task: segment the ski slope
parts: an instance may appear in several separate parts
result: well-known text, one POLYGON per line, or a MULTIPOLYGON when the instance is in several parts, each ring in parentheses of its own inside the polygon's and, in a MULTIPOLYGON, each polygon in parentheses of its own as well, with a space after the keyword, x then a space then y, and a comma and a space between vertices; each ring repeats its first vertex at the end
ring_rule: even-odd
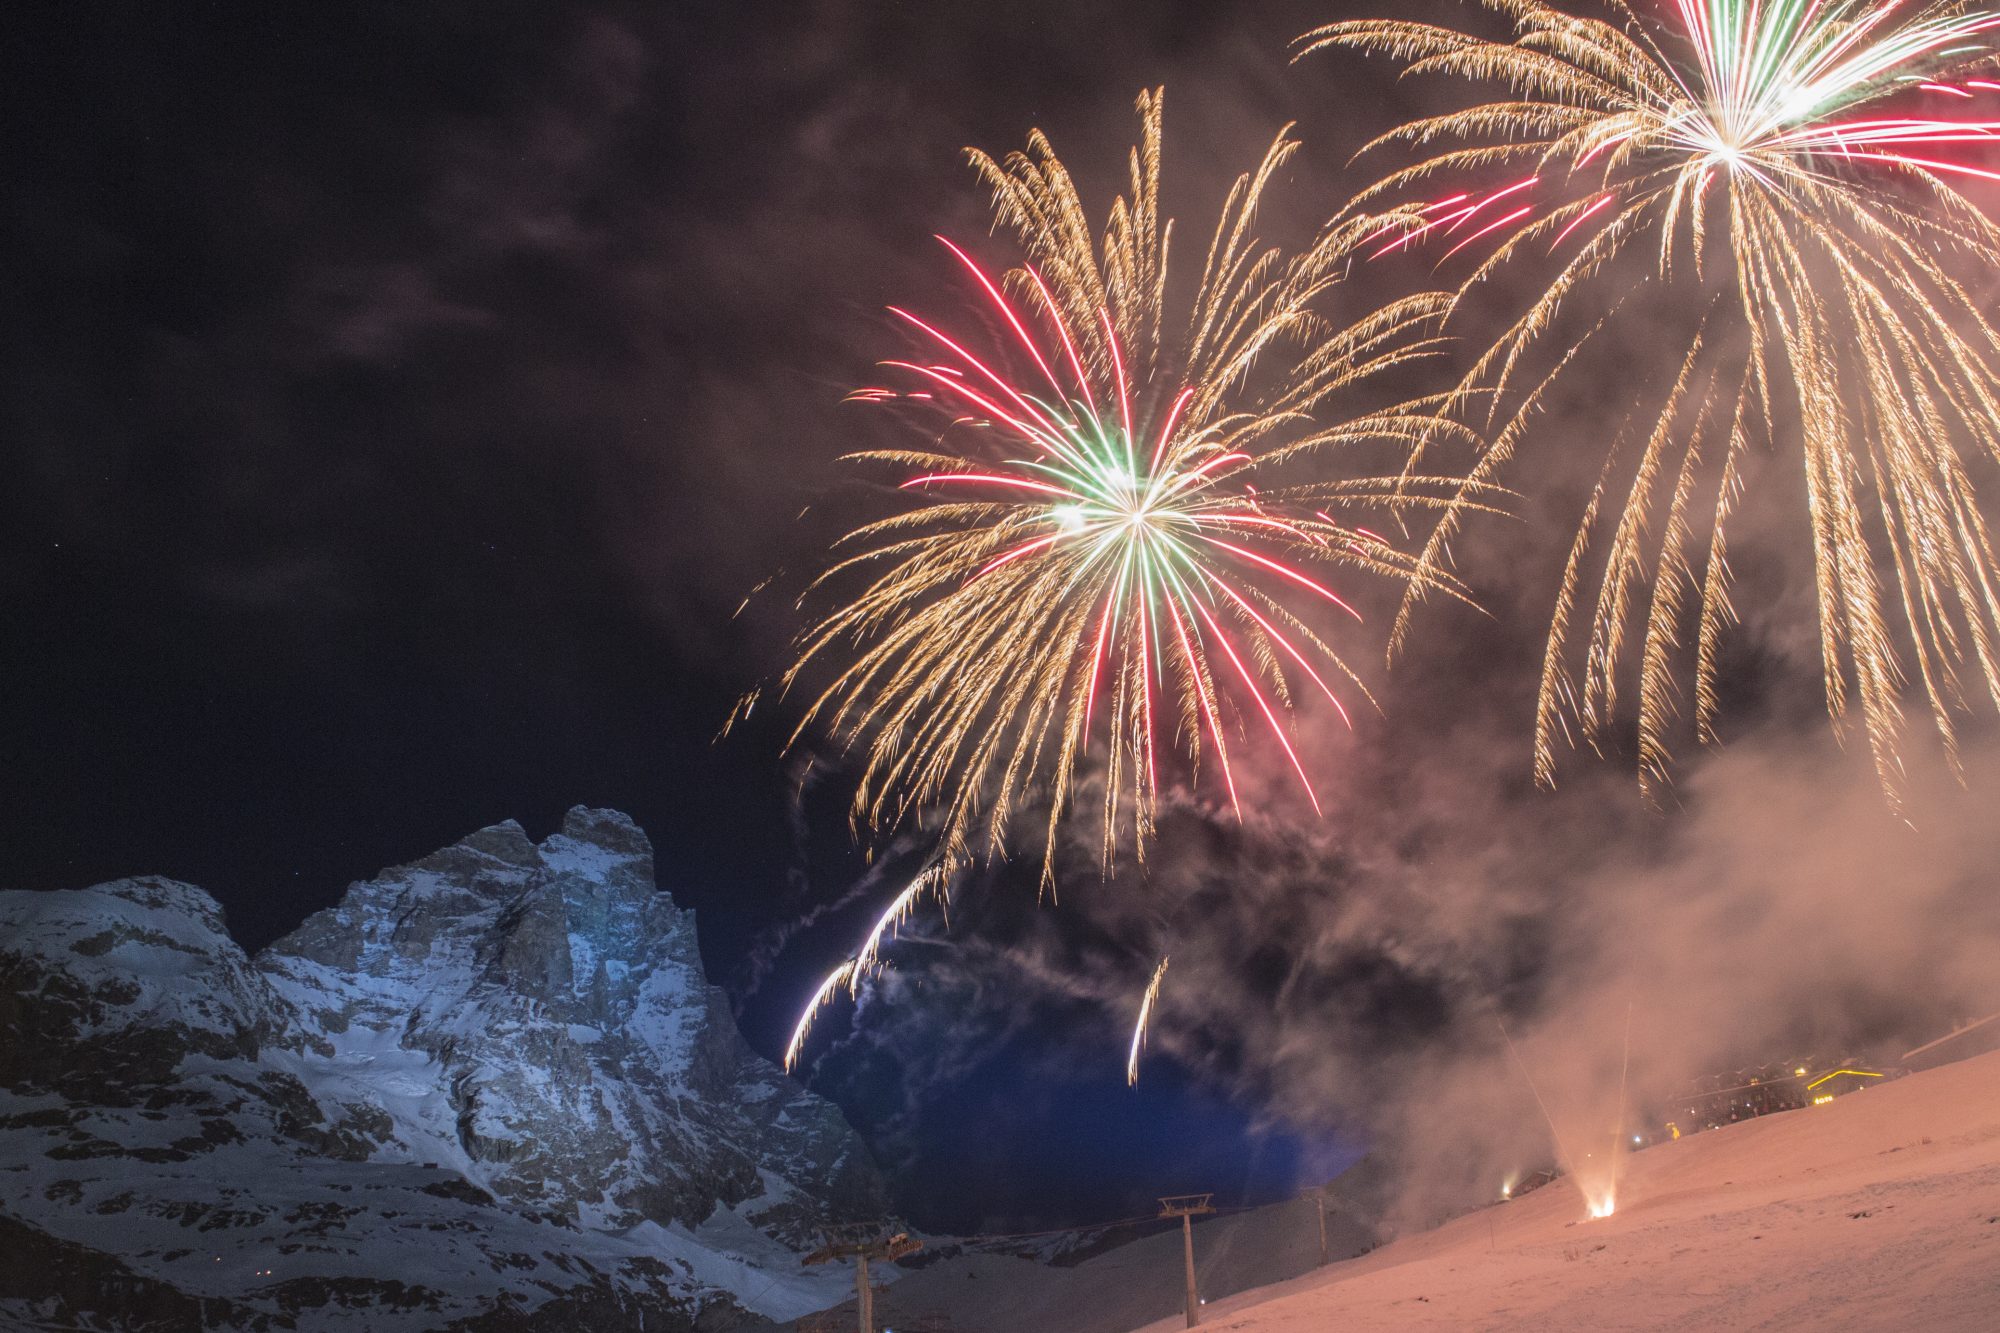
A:
MULTIPOLYGON (((1591 1221, 1577 1192, 1563 1181, 1303 1277, 1209 1302, 1202 1327, 1251 1333, 1435 1329, 1756 1330, 2000 1330, 2000 1051, 1852 1093, 1831 1103, 1748 1121, 1653 1147, 1626 1159, 1615 1215, 1591 1221)), ((1166 1333, 1184 1326, 1178 1315, 1141 1325, 1145 1333, 1166 1333)))

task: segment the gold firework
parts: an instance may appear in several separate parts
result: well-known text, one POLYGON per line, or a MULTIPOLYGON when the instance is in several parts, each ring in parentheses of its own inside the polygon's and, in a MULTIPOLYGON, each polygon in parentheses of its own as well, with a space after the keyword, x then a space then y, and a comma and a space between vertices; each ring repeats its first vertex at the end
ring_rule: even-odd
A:
POLYGON ((1135 1086, 1139 1076, 1140 1059, 1144 1048, 1152 1014, 1170 960, 1168 956, 1163 956, 1153 972, 1143 994, 1132 1036, 1128 1055, 1127 1074, 1128 1086, 1135 1086))
MULTIPOLYGON (((2000 233, 1950 182, 1995 174, 1955 157, 1968 144, 2000 143, 2000 122, 1931 118, 1928 107, 1999 106, 2000 84, 1966 77, 1994 61, 1995 12, 1952 3, 1870 4, 1847 0, 1677 0, 1675 22, 1647 19, 1611 0, 1612 24, 1528 0, 1483 0, 1514 28, 1505 40, 1393 19, 1332 23, 1299 43, 1390 54, 1414 73, 1455 75, 1506 89, 1507 97, 1405 124, 1370 145, 1416 145, 1418 158, 1365 190, 1342 218, 1376 215, 1375 255, 1438 242, 1475 256, 1452 312, 1510 263, 1549 263, 1554 276, 1465 376, 1453 407, 1480 407, 1492 441, 1469 471, 1470 498, 1505 468, 1552 383, 1576 372, 1585 343, 1644 314, 1666 321, 1686 310, 1679 345, 1660 366, 1663 392, 1606 460, 1576 534, 1552 616, 1538 705, 1536 774, 1547 783, 1572 722, 1595 745, 1617 710, 1620 663, 1637 650, 1639 777, 1651 793, 1669 773, 1668 733, 1681 712, 1677 663, 1692 618, 1695 735, 1715 740, 1720 640, 1733 615, 1727 530, 1753 440, 1797 439, 1804 464, 1827 706, 1839 725, 1856 695, 1878 778, 1893 801, 1900 787, 1904 643, 1949 756, 1956 762, 1953 716, 1979 688, 2000 703, 1998 567, 1970 468, 2000 456, 2000 338, 1955 270, 1992 270, 2000 233), (1585 565, 1601 552, 1593 603, 1585 565), (1406 203, 1421 190, 1450 196, 1406 203)), ((1420 558, 1427 575, 1445 566, 1462 510, 1448 509, 1420 558)), ((1391 639, 1398 642, 1430 579, 1417 578, 1391 639)))
POLYGON ((1297 602, 1347 610, 1318 571, 1344 568, 1456 591, 1457 584, 1335 513, 1364 505, 1443 505, 1452 493, 1443 481, 1294 474, 1292 464, 1375 443, 1403 452, 1440 433, 1469 434, 1416 402, 1346 417, 1317 415, 1331 400, 1436 350, 1442 295, 1410 296, 1342 327, 1318 313, 1364 224, 1336 227, 1302 258, 1261 243, 1252 232, 1263 191, 1297 146, 1283 131, 1227 196, 1190 302, 1179 316, 1168 266, 1172 225, 1160 216, 1161 102, 1158 91, 1140 96, 1141 139, 1130 155, 1130 184, 1097 234, 1071 177, 1041 132, 1003 160, 973 150, 971 164, 994 192, 996 225, 1017 237, 1028 262, 997 282, 954 245, 1004 343, 983 357, 923 318, 898 309, 923 351, 889 366, 899 387, 863 388, 853 398, 942 408, 946 419, 928 448, 867 451, 853 458, 894 469, 912 506, 849 533, 816 590, 862 586, 801 635, 785 687, 830 658, 837 673, 807 709, 798 735, 820 728, 861 761, 853 817, 868 830, 934 816, 948 859, 970 854, 978 831, 995 853, 1017 808, 1041 800, 1048 809, 1043 882, 1052 883, 1057 832, 1088 756, 1101 752, 1105 865, 1126 835, 1143 857, 1159 795, 1163 750, 1211 760, 1235 800, 1232 755, 1253 735, 1281 751, 1317 805, 1288 717, 1301 689, 1341 706, 1328 676, 1361 686, 1297 602))

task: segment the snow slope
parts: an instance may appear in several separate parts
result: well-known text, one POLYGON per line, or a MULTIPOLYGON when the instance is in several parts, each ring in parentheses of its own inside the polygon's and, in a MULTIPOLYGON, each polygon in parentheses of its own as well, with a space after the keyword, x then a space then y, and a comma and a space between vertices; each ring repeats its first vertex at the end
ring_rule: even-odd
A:
MULTIPOLYGON (((1745 1122, 1648 1149, 1627 1160, 1615 1216, 1591 1222, 1578 1195, 1564 1181, 1299 1279, 1213 1302, 1204 1311, 1203 1328, 1259 1333, 1428 1329, 1831 1330, 1922 1329, 1930 1333, 2000 1329, 2000 1052, 1855 1092, 1828 1104, 1745 1122)), ((1176 1315, 1144 1326, 1144 1333, 1181 1328, 1176 1315)))
MULTIPOLYGON (((1181 1308, 1183 1285, 1183 1241, 1178 1227, 1121 1244, 1073 1266, 1049 1266, 1019 1254, 971 1251, 913 1266, 877 1299, 877 1318, 891 1329, 942 1316, 954 1333, 1019 1333, 1024 1330, 1070 1333, 1119 1333, 1136 1322, 1181 1308)), ((1297 1200, 1204 1220, 1194 1230, 1198 1277, 1205 1289, 1218 1293, 1241 1291, 1310 1269, 1318 1261, 1318 1219, 1313 1203, 1297 1200)), ((1330 1209, 1327 1220, 1330 1253, 1346 1257, 1367 1248, 1373 1232, 1347 1213, 1330 1209)), ((933 1249, 954 1248, 947 1239, 928 1242, 933 1249)), ((853 1315, 847 1314, 837 1327, 853 1327, 853 1315)), ((843 1314, 853 1309, 851 1298, 840 1307, 843 1314)))

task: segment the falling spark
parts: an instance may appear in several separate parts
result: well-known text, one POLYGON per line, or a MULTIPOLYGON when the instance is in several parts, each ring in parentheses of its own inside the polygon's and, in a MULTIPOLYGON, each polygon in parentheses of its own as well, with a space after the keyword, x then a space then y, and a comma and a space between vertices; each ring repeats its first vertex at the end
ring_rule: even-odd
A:
POLYGON ((944 895, 959 866, 948 858, 942 858, 919 873, 891 902, 868 933, 857 953, 828 974, 801 1012, 785 1054, 783 1066, 789 1073, 796 1065, 819 1011, 829 1003, 844 984, 852 997, 858 992, 862 980, 880 965, 880 953, 885 941, 902 921, 906 920, 926 892, 944 895))
MULTIPOLYGON (((1849 0, 1678 0, 1656 17, 1614 2, 1609 23, 1532 0, 1484 0, 1514 27, 1499 40, 1404 19, 1334 22, 1300 38, 1301 52, 1335 46, 1388 54, 1416 70, 1505 85, 1509 98, 1408 122, 1377 140, 1427 153, 1363 191, 1348 215, 1368 216, 1377 256, 1453 236, 1480 256, 1452 302, 1456 317, 1508 262, 1554 262, 1554 275, 1460 383, 1452 408, 1483 407, 1491 443, 1464 476, 1481 485, 1501 476, 1554 379, 1578 373, 1576 355, 1595 334, 1669 308, 1641 295, 1660 285, 1690 314, 1680 351, 1659 362, 1660 398, 1634 421, 1636 448, 1614 442, 1577 533, 1551 618, 1536 727, 1536 775, 1552 784, 1559 745, 1598 742, 1618 709, 1619 664, 1638 655, 1638 776, 1654 794, 1671 773, 1667 735, 1683 710, 1676 661, 1693 638, 1693 731, 1702 744, 1716 741, 1720 639, 1735 619, 1726 526, 1741 496, 1751 443, 1796 441, 1801 449, 1828 710, 1839 727, 1857 698, 1879 783, 1899 802, 1904 686, 1919 682, 1948 759, 1957 764, 1954 717, 1980 689, 2000 705, 2000 569, 1969 466, 2000 459, 2000 342, 1980 294, 2000 255, 2000 229, 1960 193, 1955 182, 2000 180, 1983 162, 2000 142, 2000 83, 1963 77, 1994 65, 2000 11, 1958 3, 1849 0), (1530 391, 1534 349, 1552 339, 1553 369, 1530 391), (1555 339, 1559 311, 1583 311, 1582 336, 1555 339), (1448 181, 1449 204, 1395 203, 1448 181), (1505 196, 1506 226, 1474 230, 1505 196), (1498 189, 1470 188, 1485 173, 1505 173, 1498 189)), ((1427 570, 1447 565, 1461 514, 1448 508, 1420 556, 1427 570)), ((1428 583, 1416 578, 1390 637, 1399 644, 1428 583)))
POLYGON ((861 977, 877 963, 884 939, 907 918, 925 893, 940 890, 952 879, 953 866, 942 861, 919 874, 892 902, 878 920, 854 958, 849 982, 850 990, 858 987, 861 977))
POLYGON ((1127 1070, 1128 1086, 1135 1086, 1138 1080, 1140 1058, 1144 1046, 1151 1016, 1169 960, 1168 956, 1163 956, 1153 973, 1143 995, 1131 1041, 1127 1070))
MULTIPOLYGON (((1264 188, 1297 147, 1284 133, 1230 192, 1183 325, 1168 315, 1168 223, 1159 216, 1160 94, 1143 94, 1130 191, 1115 204, 1101 243, 1091 235, 1075 184, 1038 131, 1025 154, 970 159, 995 194, 996 222, 1021 242, 1029 263, 998 280, 947 240, 1002 337, 980 350, 918 314, 892 307, 922 351, 884 365, 891 382, 852 395, 869 404, 928 397, 944 419, 930 446, 853 455, 895 469, 909 506, 849 533, 813 592, 866 581, 801 635, 784 687, 832 660, 833 680, 806 709, 793 743, 820 729, 861 760, 852 814, 857 828, 875 832, 933 816, 949 854, 1000 853, 1014 811, 1045 801, 1044 886, 1053 886, 1057 833, 1087 764, 1102 765, 1104 868, 1127 837, 1142 860, 1173 751, 1183 752, 1196 778, 1205 759, 1237 805, 1236 755, 1258 740, 1280 753, 1317 810, 1312 774, 1289 733, 1296 695, 1307 690, 1346 717, 1335 681, 1367 694, 1314 620, 1354 613, 1320 571, 1345 569, 1407 582, 1417 563, 1376 534, 1327 516, 1337 506, 1440 507, 1453 502, 1455 480, 1344 476, 1322 464, 1310 480, 1291 481, 1283 465, 1309 455, 1471 433, 1412 402, 1347 419, 1320 411, 1337 395, 1437 351, 1441 294, 1407 297, 1340 328, 1317 311, 1346 266, 1329 248, 1290 260, 1249 233, 1264 188)), ((1462 596, 1451 575, 1426 573, 1431 588, 1462 596)))
POLYGON ((852 959, 833 969, 822 982, 800 1016, 784 1055, 783 1067, 788 1073, 795 1068, 817 1014, 856 970, 852 959))

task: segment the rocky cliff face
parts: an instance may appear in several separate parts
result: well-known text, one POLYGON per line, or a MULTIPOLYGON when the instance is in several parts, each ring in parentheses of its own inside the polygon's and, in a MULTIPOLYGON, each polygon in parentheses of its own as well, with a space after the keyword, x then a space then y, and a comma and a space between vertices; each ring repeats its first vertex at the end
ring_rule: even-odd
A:
POLYGON ((64 1327, 445 1329, 730 1327, 789 1317, 838 1299, 846 1274, 798 1264, 820 1224, 880 1217, 886 1206, 879 1176, 840 1114, 749 1050, 699 963, 692 918, 654 888, 649 844, 622 814, 577 809, 539 846, 510 821, 350 890, 343 900, 251 959, 229 939, 215 901, 193 886, 142 877, 69 893, 0 893, 0 1317, 64 1327))

